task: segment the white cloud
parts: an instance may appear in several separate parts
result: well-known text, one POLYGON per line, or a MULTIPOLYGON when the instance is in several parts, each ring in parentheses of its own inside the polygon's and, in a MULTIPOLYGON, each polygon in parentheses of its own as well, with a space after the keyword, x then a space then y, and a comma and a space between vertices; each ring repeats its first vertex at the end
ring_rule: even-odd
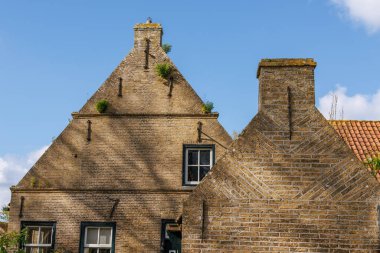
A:
POLYGON ((9 203, 10 199, 10 189, 9 191, 10 186, 17 184, 18 182, 46 150, 49 146, 44 146, 37 150, 31 152, 23 156, 9 154, 0 157, 0 207, 1 207, 9 203))
POLYGON ((343 12, 345 16, 347 16, 355 22, 364 25, 370 33, 374 33, 380 29, 380 0, 329 0, 338 6, 343 12))
POLYGON ((336 119, 342 119, 341 114, 343 108, 343 119, 371 120, 380 120, 380 108, 378 104, 380 100, 380 90, 372 94, 355 94, 351 96, 347 94, 347 88, 339 85, 337 85, 336 89, 330 92, 319 99, 319 105, 318 107, 322 114, 329 120, 329 112, 331 111, 331 107, 334 94, 337 96, 337 115, 336 119))

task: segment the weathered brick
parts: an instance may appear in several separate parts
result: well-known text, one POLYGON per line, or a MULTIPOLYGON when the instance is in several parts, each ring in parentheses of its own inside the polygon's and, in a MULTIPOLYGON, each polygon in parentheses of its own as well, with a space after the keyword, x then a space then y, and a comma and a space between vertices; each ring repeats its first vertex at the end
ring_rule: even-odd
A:
POLYGON ((80 236, 80 222, 85 221, 116 221, 116 252, 159 252, 161 237, 161 219, 177 219, 182 211, 182 202, 194 187, 186 187, 182 185, 183 161, 183 144, 198 144, 198 122, 203 122, 203 131, 217 141, 204 139, 201 144, 215 144, 216 160, 225 152, 225 147, 231 143, 231 138, 219 123, 217 113, 206 114, 202 112, 202 101, 175 67, 174 74, 174 84, 172 96, 168 96, 169 88, 167 82, 157 75, 155 65, 160 62, 171 62, 161 47, 162 27, 158 24, 140 24, 135 27, 135 45, 131 52, 119 65, 110 76, 79 112, 73 114, 73 119, 62 133, 54 141, 45 153, 12 191, 10 231, 19 231, 21 221, 56 221, 56 247, 78 252, 80 236), (96 111, 95 106, 100 99, 106 99, 109 103, 109 107, 105 113, 101 114, 96 111), (146 39, 150 39, 148 69, 144 68, 146 39), (109 218, 115 198, 120 200, 113 217, 109 218), (21 196, 25 198, 23 209, 23 217, 19 218, 21 196), (91 121, 91 141, 87 140, 88 119, 91 121), (122 78, 122 96, 118 96, 120 78, 122 78))
POLYGON ((277 59, 273 60, 263 60, 260 64, 258 73, 260 84, 259 112, 229 149, 227 155, 223 157, 205 179, 191 194, 184 204, 183 217, 183 252, 375 252, 379 251, 378 201, 379 185, 315 107, 313 70, 316 65, 311 59, 277 59), (202 239, 195 242, 193 238, 202 239))

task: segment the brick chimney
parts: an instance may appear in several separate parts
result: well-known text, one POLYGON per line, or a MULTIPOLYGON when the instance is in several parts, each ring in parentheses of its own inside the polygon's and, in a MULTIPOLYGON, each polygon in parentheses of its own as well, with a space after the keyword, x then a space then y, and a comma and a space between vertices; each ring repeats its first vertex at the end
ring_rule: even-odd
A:
POLYGON ((150 47, 160 47, 162 43, 162 38, 163 30, 160 23, 152 23, 152 21, 149 17, 146 23, 135 24, 134 28, 135 33, 134 36, 134 47, 137 49, 145 50, 147 42, 148 39, 149 41, 150 47))
POLYGON ((314 76, 314 70, 317 64, 313 59, 308 58, 306 59, 263 59, 259 64, 257 75, 259 82, 259 111, 267 115, 282 126, 290 126, 295 120, 305 116, 315 107, 314 76))

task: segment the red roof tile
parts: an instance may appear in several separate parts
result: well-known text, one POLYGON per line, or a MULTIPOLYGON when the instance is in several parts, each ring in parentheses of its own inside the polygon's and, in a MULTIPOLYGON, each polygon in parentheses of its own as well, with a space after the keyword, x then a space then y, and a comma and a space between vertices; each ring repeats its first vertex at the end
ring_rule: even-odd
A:
POLYGON ((329 120, 329 123, 334 127, 337 132, 345 141, 349 147, 353 150, 355 154, 361 161, 365 161, 369 157, 380 154, 380 121, 370 121, 348 120, 329 120))

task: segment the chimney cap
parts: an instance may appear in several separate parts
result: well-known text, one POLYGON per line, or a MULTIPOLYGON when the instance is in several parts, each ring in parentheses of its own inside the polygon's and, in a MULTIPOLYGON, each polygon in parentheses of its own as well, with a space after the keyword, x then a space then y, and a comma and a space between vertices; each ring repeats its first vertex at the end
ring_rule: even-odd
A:
POLYGON ((156 29, 158 30, 162 30, 162 28, 161 24, 157 23, 150 23, 146 22, 148 23, 141 23, 137 24, 134 26, 134 30, 142 30, 147 29, 147 30, 151 29, 156 30, 156 29))
POLYGON ((276 59, 262 59, 259 64, 257 72, 257 79, 260 75, 260 71, 262 67, 293 67, 310 66, 315 68, 317 65, 313 58, 278 58, 276 59))

